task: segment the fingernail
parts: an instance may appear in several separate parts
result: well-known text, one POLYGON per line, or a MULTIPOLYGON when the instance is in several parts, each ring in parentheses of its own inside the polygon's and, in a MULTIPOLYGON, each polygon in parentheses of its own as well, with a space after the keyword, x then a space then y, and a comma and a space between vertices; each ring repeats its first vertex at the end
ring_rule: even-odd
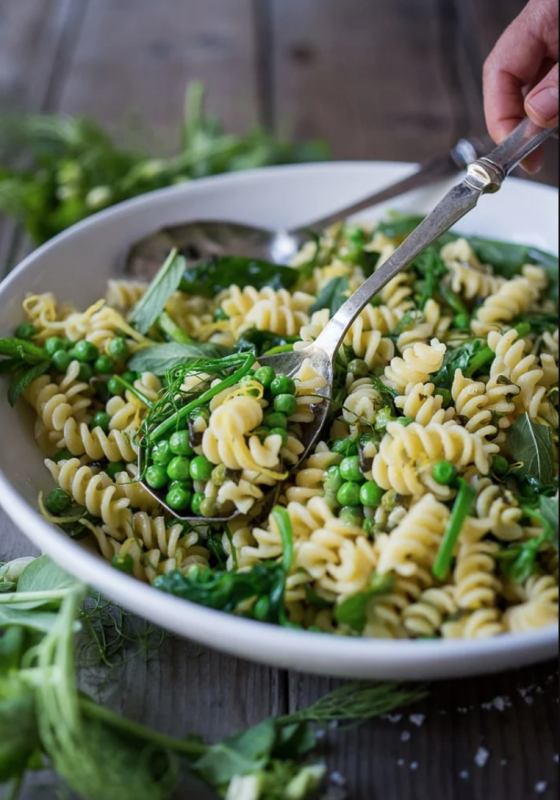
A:
POLYGON ((546 122, 555 120, 558 116, 559 106, 559 91, 557 87, 546 87, 528 100, 528 105, 539 118, 546 122))

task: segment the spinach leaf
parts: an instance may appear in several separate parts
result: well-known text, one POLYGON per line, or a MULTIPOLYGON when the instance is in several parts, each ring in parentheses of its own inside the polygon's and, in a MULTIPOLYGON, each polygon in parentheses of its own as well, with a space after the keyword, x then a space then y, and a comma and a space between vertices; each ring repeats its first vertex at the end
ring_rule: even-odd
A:
POLYGON ((240 353, 252 353, 258 357, 275 348, 296 343, 301 340, 299 336, 281 336, 268 331, 262 331, 255 328, 251 328, 243 333, 241 337, 236 343, 233 348, 233 352, 240 353))
POLYGON ((175 250, 170 253, 167 260, 155 277, 147 291, 131 312, 130 319, 141 334, 147 334, 150 329, 164 310, 167 303, 172 295, 177 291, 187 264, 186 259, 175 250))
POLYGON ((405 239, 419 226, 425 217, 414 215, 405 215, 393 213, 385 220, 380 223, 377 230, 383 234, 388 238, 405 239))
POLYGON ((558 496, 552 498, 544 496, 540 496, 540 513, 545 520, 550 524, 552 532, 550 540, 558 553, 559 550, 559 525, 560 527, 559 515, 560 509, 558 496))
POLYGON ((547 426, 535 424, 528 415, 524 414, 516 422, 508 434, 508 445, 513 458, 521 465, 517 473, 522 479, 531 479, 538 482, 542 487, 548 487, 554 484, 555 476, 554 448, 551 428, 547 426))
POLYGON ((469 237, 468 240, 477 256, 483 263, 491 265, 496 273, 506 278, 510 279, 520 274, 524 265, 531 264, 539 266, 544 268, 551 283, 554 296, 558 298, 559 268, 559 260, 556 256, 532 246, 485 239, 478 237, 469 237))
POLYGON ((217 257, 209 261, 190 268, 186 271, 179 285, 180 290, 191 295, 213 298, 222 291, 236 284, 240 289, 251 286, 258 290, 262 289, 268 286, 276 290, 283 289, 292 289, 298 281, 300 274, 298 270, 293 268, 274 264, 270 262, 255 259, 240 257, 217 257))
POLYGON ((372 579, 368 590, 354 595, 341 602, 335 609, 335 619, 339 624, 348 626, 358 633, 362 633, 367 623, 367 616, 370 603, 377 597, 391 592, 394 587, 395 582, 393 576, 387 575, 382 576, 375 574, 372 579))
MULTIPOLYGON (((485 354, 486 349, 484 340, 476 339, 470 342, 466 342, 458 347, 448 349, 445 355, 443 365, 439 372, 435 373, 431 376, 431 380, 438 388, 450 390, 453 384, 456 370, 460 369, 464 375, 468 374, 471 366, 476 358, 482 354, 485 354)), ((488 356, 494 359, 494 353, 488 348, 489 352, 488 356)))
POLYGON ((210 343, 183 344, 177 343, 168 343, 147 348, 136 353, 129 363, 129 368, 136 372, 151 372, 158 376, 163 376, 170 370, 201 358, 218 359, 230 354, 231 350, 223 346, 210 343))
POLYGON ((350 288, 348 278, 344 276, 332 279, 321 291, 316 302, 310 307, 310 314, 326 308, 330 311, 331 318, 337 312, 348 298, 350 288))
POLYGON ((40 362, 40 363, 19 374, 15 375, 8 392, 8 400, 11 406, 14 407, 27 387, 35 380, 47 372, 50 367, 50 360, 40 362))

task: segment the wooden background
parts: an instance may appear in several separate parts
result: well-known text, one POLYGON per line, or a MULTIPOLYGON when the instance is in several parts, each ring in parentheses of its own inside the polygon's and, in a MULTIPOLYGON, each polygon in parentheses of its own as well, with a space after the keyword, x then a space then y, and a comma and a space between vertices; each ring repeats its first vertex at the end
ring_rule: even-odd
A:
MULTIPOLYGON (((186 81, 201 77, 209 89, 209 105, 233 131, 241 131, 258 122, 292 136, 327 138, 336 158, 419 160, 452 145, 461 136, 483 132, 480 84, 482 62, 501 32, 524 5, 521 0, 0 0, 0 109, 90 114, 108 125, 122 141, 129 135, 131 118, 145 122, 148 146, 156 153, 175 149, 186 81)), ((379 720, 357 731, 333 737, 328 768, 345 776, 349 800, 526 800, 558 796, 558 697, 556 664, 511 674, 435 685, 429 700, 397 721, 379 720), (477 766, 476 757, 487 754, 486 766, 477 766)), ((217 738, 269 716, 303 706, 330 688, 329 681, 257 667, 170 638, 157 659, 148 664, 136 662, 105 697, 117 709, 173 733, 197 732, 217 738)), ((26 242, 13 224, 0 218, 0 276, 25 253, 26 242)), ((30 552, 27 543, 0 512, 0 560, 30 552)), ((30 783, 23 800, 51 800, 58 796, 47 774, 30 783)), ((552 146, 543 180, 558 182, 557 148, 552 146)), ((177 795, 203 800, 202 789, 177 795)))

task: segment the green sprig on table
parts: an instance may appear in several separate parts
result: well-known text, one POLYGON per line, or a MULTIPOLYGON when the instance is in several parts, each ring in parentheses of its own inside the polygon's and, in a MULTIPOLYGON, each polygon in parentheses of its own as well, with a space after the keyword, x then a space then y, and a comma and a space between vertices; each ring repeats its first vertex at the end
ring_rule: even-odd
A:
POLYGON ((187 89, 186 106, 181 132, 182 149, 174 157, 154 158, 139 150, 126 150, 119 147, 102 127, 90 120, 62 115, 20 116, 5 117, 0 124, 0 164, 9 166, 0 166, 0 212, 22 223, 35 243, 41 244, 72 225, 105 208, 148 192, 208 176, 273 165, 325 160, 329 158, 328 148, 320 141, 292 143, 279 139, 261 128, 256 128, 240 136, 226 133, 220 121, 205 114, 205 88, 196 80, 187 89))

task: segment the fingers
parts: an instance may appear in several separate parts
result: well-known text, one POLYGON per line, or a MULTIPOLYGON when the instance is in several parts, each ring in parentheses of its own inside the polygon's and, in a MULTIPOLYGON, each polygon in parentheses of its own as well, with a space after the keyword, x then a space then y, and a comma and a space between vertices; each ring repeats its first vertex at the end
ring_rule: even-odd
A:
POLYGON ((559 120, 559 67, 557 63, 544 79, 530 92, 525 102, 525 109, 527 114, 537 126, 544 128, 550 128, 558 126, 559 120))

